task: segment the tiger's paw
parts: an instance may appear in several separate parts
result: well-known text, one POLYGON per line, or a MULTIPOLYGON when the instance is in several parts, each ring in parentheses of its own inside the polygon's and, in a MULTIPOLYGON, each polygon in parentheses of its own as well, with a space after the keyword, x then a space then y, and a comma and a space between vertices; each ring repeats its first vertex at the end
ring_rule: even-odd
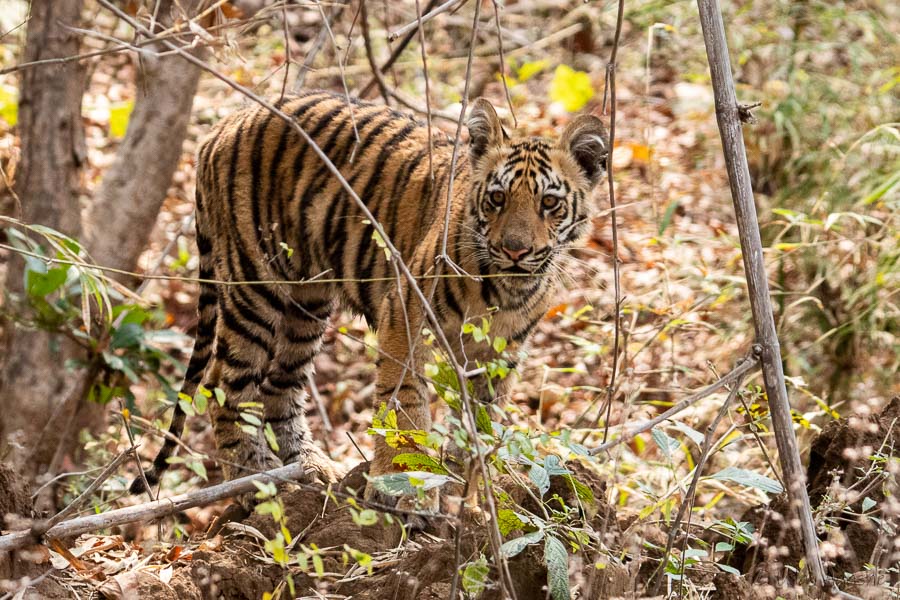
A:
POLYGON ((208 540, 219 534, 224 526, 233 522, 240 523, 253 513, 240 503, 233 503, 226 507, 222 514, 215 518, 209 527, 206 533, 208 540))
POLYGON ((344 469, 339 465, 330 459, 325 452, 313 444, 307 444, 302 447, 295 458, 286 462, 297 462, 303 465, 306 469, 304 477, 301 479, 301 483, 311 484, 318 482, 327 485, 339 482, 346 474, 344 469))

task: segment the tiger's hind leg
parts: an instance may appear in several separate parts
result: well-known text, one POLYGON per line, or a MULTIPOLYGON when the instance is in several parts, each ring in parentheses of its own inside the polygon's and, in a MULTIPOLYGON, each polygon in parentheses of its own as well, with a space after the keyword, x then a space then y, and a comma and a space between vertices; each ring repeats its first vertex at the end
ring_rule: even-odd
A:
POLYGON ((288 301, 278 331, 277 349, 266 376, 260 387, 260 398, 265 407, 265 421, 273 430, 277 444, 277 455, 284 464, 299 462, 307 467, 307 480, 311 481, 317 478, 325 483, 336 482, 342 475, 326 454, 315 445, 304 413, 305 387, 308 375, 313 369, 313 361, 321 346, 321 342, 333 304, 330 298, 317 297, 309 293, 296 293, 294 299, 288 301))
POLYGON ((281 466, 281 460, 268 446, 262 428, 256 426, 254 416, 260 420, 264 415, 259 390, 276 350, 276 324, 280 319, 281 305, 262 300, 275 298, 263 289, 253 290, 246 286, 222 287, 219 298, 216 337, 215 361, 206 379, 208 388, 220 387, 225 395, 224 404, 212 400, 209 404, 219 458, 226 479, 232 479, 281 466))

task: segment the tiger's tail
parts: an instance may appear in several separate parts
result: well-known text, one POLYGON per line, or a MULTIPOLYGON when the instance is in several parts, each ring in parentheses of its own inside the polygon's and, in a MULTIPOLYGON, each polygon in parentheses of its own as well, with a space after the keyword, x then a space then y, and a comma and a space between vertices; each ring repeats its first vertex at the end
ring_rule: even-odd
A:
MULTIPOLYGON (((198 216, 196 225, 197 241, 200 258, 199 270, 200 290, 198 305, 198 324, 196 338, 182 387, 181 393, 193 397, 202 381, 213 354, 217 313, 217 295, 216 284, 212 282, 215 276, 210 238, 206 235, 200 222, 201 202, 199 187, 196 195, 198 216)), ((186 414, 178 402, 176 403, 172 419, 163 445, 153 461, 152 468, 144 472, 146 483, 152 487, 158 484, 162 474, 169 468, 169 460, 173 455, 178 445, 186 420, 186 414)), ((144 478, 136 477, 128 488, 132 494, 140 494, 147 490, 144 478)))

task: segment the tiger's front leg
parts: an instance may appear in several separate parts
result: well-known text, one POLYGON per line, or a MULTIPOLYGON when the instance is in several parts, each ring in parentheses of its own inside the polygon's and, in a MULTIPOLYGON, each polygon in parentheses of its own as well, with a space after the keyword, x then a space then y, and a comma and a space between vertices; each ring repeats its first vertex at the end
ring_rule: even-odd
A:
MULTIPOLYGON (((376 414, 383 407, 396 412, 398 429, 430 431, 431 417, 428 399, 428 391, 423 372, 428 355, 421 336, 423 317, 415 302, 404 303, 399 300, 401 291, 389 294, 382 305, 378 327, 379 356, 377 360, 377 391, 375 405, 376 414)), ((384 437, 377 436, 374 457, 370 463, 369 476, 374 477, 403 471, 402 467, 394 463, 394 457, 405 452, 416 452, 415 448, 394 448, 387 443, 384 437)), ((439 504, 437 490, 428 491, 423 502, 412 496, 401 497, 397 504, 399 509, 418 510, 436 512, 439 504)), ((378 492, 370 481, 367 487, 365 498, 392 505, 397 500, 378 492)))

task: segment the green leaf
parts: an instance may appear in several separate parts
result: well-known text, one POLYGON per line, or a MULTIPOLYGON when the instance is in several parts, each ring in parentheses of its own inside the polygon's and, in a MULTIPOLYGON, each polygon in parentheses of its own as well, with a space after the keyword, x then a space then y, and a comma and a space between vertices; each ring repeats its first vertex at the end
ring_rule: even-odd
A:
POLYGON ((503 337, 498 336, 494 338, 492 343, 494 351, 498 354, 502 353, 506 349, 507 345, 507 340, 503 337))
POLYGON ((750 470, 743 469, 731 466, 726 468, 709 477, 717 480, 730 481, 748 487, 759 489, 765 492, 777 494, 782 492, 783 488, 779 482, 775 480, 750 470))
POLYGON ((264 515, 271 515, 275 522, 280 522, 283 516, 283 508, 280 502, 276 500, 272 500, 258 504, 255 509, 256 514, 264 515))
POLYGON ((193 398, 193 405, 195 409, 198 414, 205 414, 208 405, 208 401, 206 397, 202 394, 198 392, 193 398))
POLYGON ((264 435, 267 442, 269 446, 272 451, 277 453, 280 449, 279 445, 277 441, 277 437, 270 423, 266 423, 264 429, 264 435))
POLYGON ((553 454, 549 454, 544 457, 543 464, 544 468, 550 476, 569 475, 570 471, 560 465, 560 461, 559 457, 553 454))
POLYGON ((539 490, 542 498, 550 488, 550 480, 549 475, 546 470, 541 465, 533 464, 529 471, 529 477, 534 484, 539 490))
POLYGON ((127 131, 128 124, 134 105, 133 99, 128 101, 120 102, 112 105, 110 109, 109 120, 109 131, 111 136, 115 138, 123 138, 127 131))
POLYGON ((186 463, 187 467, 205 481, 208 481, 207 472, 205 466, 202 461, 190 461, 186 463))
POLYGON ((724 572, 732 574, 739 577, 741 576, 741 572, 737 569, 731 566, 725 564, 715 563, 718 568, 724 572))
POLYGON ((539 530, 508 541, 501 546, 501 554, 508 558, 515 556, 524 550, 529 545, 539 542, 544 536, 543 530, 539 530))
POLYGON ((493 433, 493 428, 491 420, 487 410, 484 405, 479 404, 476 411, 476 428, 482 433, 490 435, 493 433))
POLYGON ((424 471, 446 475, 448 472, 437 459, 427 455, 419 453, 401 453, 392 459, 393 464, 401 465, 409 471, 424 471))
POLYGON ((544 551, 544 558, 548 573, 548 589, 553 600, 570 600, 571 596, 569 588, 568 575, 568 554, 564 544, 555 537, 551 535, 546 537, 544 551))
POLYGON ((324 567, 323 560, 319 554, 312 554, 312 560, 315 572, 318 577, 323 577, 325 572, 324 567))
POLYGON ((568 476, 568 479, 579 500, 592 505, 595 501, 595 497, 593 492, 590 487, 579 481, 572 476, 568 476))
POLYGON ((251 483, 259 490, 255 495, 257 499, 263 499, 273 497, 277 494, 277 488, 274 482, 264 482, 256 480, 252 480, 251 483))
POLYGON ((179 398, 178 403, 179 406, 185 414, 189 416, 193 416, 196 414, 190 399, 186 400, 183 398, 179 398))
POLYGON ((674 428, 683 433, 695 443, 698 447, 702 447, 704 439, 704 435, 680 421, 674 421, 672 424, 674 428))
POLYGON ((217 401, 220 406, 224 406, 226 398, 225 393, 221 388, 217 387, 213 391, 217 401))
POLYGON ((589 75, 585 72, 577 71, 566 65, 559 65, 554 72, 554 76, 550 84, 549 95, 552 101, 561 103, 567 112, 575 112, 579 110, 594 96, 594 92, 589 75))
POLYGON ((680 202, 676 199, 669 203, 664 214, 662 219, 659 224, 658 231, 658 235, 662 235, 668 227, 677 208, 680 202))
POLYGON ((417 494, 420 489, 426 491, 443 485, 452 480, 450 476, 419 471, 411 471, 400 473, 394 473, 373 477, 371 482, 377 490, 392 496, 409 495, 417 494))
POLYGON ((482 556, 475 561, 467 563, 462 572, 462 588, 469 594, 476 596, 482 593, 486 587, 486 581, 489 570, 486 558, 482 556))
POLYGON ((498 511, 498 527, 502 535, 505 536, 513 531, 521 529, 525 522, 520 519, 512 509, 502 509, 498 511))
POLYGON ((877 502, 868 497, 865 497, 862 502, 862 512, 867 512, 874 508, 877 502))
POLYGON ((368 526, 375 525, 378 521, 378 515, 373 509, 365 509, 364 510, 351 513, 356 524, 360 526, 368 526))
POLYGON ((239 415, 244 421, 250 424, 258 427, 262 426, 262 423, 258 416, 248 412, 240 412, 239 415))
POLYGON ((27 287, 28 294, 34 297, 44 297, 60 288, 67 281, 68 272, 70 267, 51 268, 45 272, 40 272, 30 269, 26 271, 27 287))
POLYGON ((366 553, 355 549, 345 544, 344 548, 361 567, 366 568, 369 574, 371 575, 373 570, 372 563, 373 561, 372 556, 366 553))
POLYGON ((651 436, 653 440, 663 453, 670 462, 672 458, 672 452, 680 447, 680 442, 666 434, 661 428, 655 428, 651 430, 651 436))
POLYGON ((727 542, 717 542, 714 548, 714 552, 718 553, 719 552, 729 552, 733 551, 735 547, 733 543, 727 542))

